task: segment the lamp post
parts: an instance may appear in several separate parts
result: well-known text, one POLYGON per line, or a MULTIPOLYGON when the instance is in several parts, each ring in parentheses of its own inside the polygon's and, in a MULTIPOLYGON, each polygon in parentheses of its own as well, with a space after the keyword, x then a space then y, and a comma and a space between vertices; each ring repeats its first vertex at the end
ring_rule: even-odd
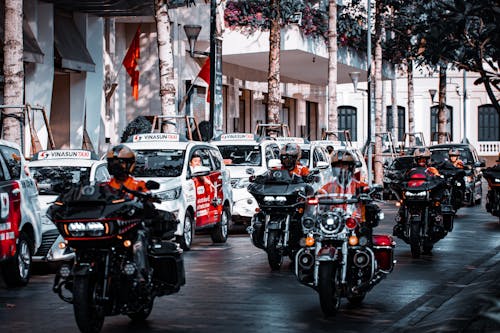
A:
POLYGON ((431 98, 431 103, 434 104, 435 102, 434 103, 434 98, 437 92, 437 90, 435 89, 430 89, 428 90, 431 98))
MULTIPOLYGON (((199 51, 195 51, 195 47, 197 39, 202 28, 202 26, 200 25, 184 25, 184 27, 183 28, 188 39, 190 55, 192 58, 196 54, 200 54, 199 51)), ((209 55, 204 53, 206 53, 206 52, 201 53, 201 54, 206 55, 209 55)))

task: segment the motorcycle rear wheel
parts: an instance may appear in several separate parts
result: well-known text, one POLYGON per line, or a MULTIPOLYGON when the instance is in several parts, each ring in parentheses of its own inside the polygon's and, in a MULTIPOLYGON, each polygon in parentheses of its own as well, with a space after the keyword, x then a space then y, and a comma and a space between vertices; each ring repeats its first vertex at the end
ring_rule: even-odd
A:
POLYGON ((412 258, 416 259, 420 258, 421 251, 420 234, 420 224, 411 222, 410 233, 410 243, 412 258))
POLYGON ((325 317, 334 316, 339 309, 341 300, 340 295, 340 280, 338 272, 339 268, 337 263, 331 262, 324 262, 320 264, 319 269, 318 294, 319 292, 320 303, 323 313, 325 317))
POLYGON ((280 237, 280 232, 276 231, 271 231, 268 235, 268 240, 267 244, 268 244, 266 251, 268 256, 268 260, 271 270, 276 271, 280 269, 283 259, 283 258, 280 252, 277 247, 278 244, 281 236, 280 237))
POLYGON ((95 286, 95 282, 91 280, 90 276, 87 275, 83 276, 75 276, 73 288, 73 305, 75 317, 77 325, 81 332, 87 333, 100 332, 104 322, 104 316, 98 309, 95 303, 94 296, 95 286))

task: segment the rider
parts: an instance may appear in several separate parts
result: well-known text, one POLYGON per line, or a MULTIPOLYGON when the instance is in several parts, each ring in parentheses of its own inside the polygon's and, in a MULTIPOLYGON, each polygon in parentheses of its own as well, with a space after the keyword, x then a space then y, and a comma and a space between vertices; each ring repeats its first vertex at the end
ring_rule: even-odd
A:
POLYGON ((455 168, 464 169, 464 165, 463 161, 459 159, 460 153, 458 149, 451 148, 448 153, 449 159, 449 161, 455 168))
POLYGON ((295 175, 299 176, 304 177, 309 175, 309 168, 300 164, 301 150, 300 146, 295 143, 287 143, 281 148, 280 153, 280 158, 282 165, 282 169, 285 169, 289 171, 290 175, 295 175))
MULTIPOLYGON (((122 189, 122 187, 133 191, 147 193, 148 191, 145 181, 137 180, 130 175, 134 170, 136 162, 136 156, 133 150, 122 143, 111 148, 106 155, 107 161, 107 167, 111 177, 107 184, 111 187, 118 190, 122 189)), ((146 248, 148 243, 148 235, 147 231, 143 229, 138 229, 137 238, 133 245, 134 260, 138 269, 137 276, 138 282, 145 282, 145 281, 149 274, 146 248)), ((134 197, 133 195, 129 193, 130 197, 134 197)))
POLYGON ((429 162, 431 155, 431 154, 428 148, 419 147, 421 148, 416 148, 413 155, 414 156, 414 160, 417 166, 426 168, 426 173, 427 173, 432 176, 440 176, 439 172, 435 167, 429 166, 429 162))

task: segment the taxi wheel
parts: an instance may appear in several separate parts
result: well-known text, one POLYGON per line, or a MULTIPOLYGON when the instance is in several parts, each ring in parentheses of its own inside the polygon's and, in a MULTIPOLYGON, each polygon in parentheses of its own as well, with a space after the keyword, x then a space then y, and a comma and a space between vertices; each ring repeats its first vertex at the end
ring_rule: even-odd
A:
POLYGON ((16 253, 14 257, 4 262, 2 270, 4 281, 8 287, 15 287, 24 286, 28 284, 31 275, 32 255, 32 241, 25 232, 21 231, 19 235, 16 253))
POLYGON ((191 249, 192 241, 193 241, 194 231, 193 222, 194 220, 191 212, 186 212, 185 219, 184 217, 183 235, 179 236, 176 236, 177 241, 180 245, 183 250, 187 251, 191 249))
POLYGON ((219 223, 216 224, 211 234, 211 238, 214 243, 224 243, 227 241, 228 235, 228 227, 230 223, 231 217, 231 215, 230 215, 227 207, 224 207, 222 211, 221 217, 219 223))

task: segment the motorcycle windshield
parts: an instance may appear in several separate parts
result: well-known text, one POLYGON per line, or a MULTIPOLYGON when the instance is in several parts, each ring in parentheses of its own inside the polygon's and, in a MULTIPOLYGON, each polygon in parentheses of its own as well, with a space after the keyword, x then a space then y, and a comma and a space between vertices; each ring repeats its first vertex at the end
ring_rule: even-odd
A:
POLYGON ((62 194, 56 199, 56 203, 49 207, 48 213, 53 221, 58 220, 105 218, 111 216, 119 216, 123 210, 128 210, 123 206, 127 206, 135 202, 125 192, 114 189, 105 183, 95 184, 97 185, 74 186, 66 192, 62 194))
POLYGON ((403 188, 407 190, 416 190, 420 191, 425 190, 430 190, 440 185, 444 181, 440 177, 434 176, 429 174, 426 170, 427 169, 422 167, 418 167, 410 170, 406 176, 403 184, 403 188))

